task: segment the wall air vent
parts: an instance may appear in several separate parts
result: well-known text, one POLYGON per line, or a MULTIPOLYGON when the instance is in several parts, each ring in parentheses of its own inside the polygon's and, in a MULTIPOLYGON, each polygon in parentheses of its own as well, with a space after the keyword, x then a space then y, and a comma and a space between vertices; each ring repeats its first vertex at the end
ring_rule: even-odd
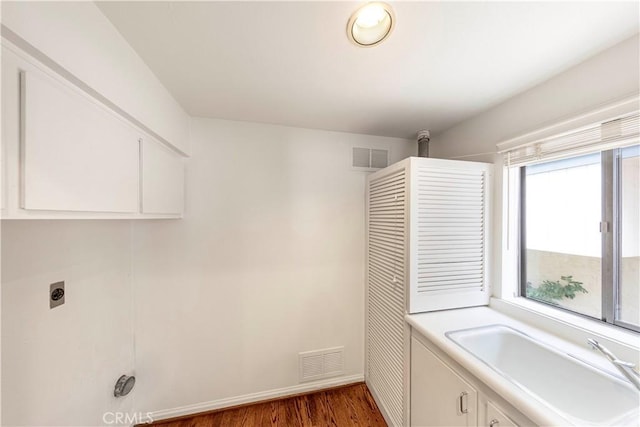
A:
POLYGON ((344 362, 344 346, 304 352, 299 353, 299 381, 304 382, 341 375, 343 374, 344 370, 343 366, 344 362))
POLYGON ((353 147, 352 160, 352 166, 360 170, 365 169, 369 170, 373 169, 377 170, 388 166, 388 150, 353 147))

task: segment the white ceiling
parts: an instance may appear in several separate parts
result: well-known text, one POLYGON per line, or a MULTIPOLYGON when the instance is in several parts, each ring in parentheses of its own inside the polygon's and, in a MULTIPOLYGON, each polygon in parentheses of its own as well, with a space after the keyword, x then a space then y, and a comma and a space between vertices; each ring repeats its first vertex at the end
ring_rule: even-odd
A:
POLYGON ((365 49, 353 46, 346 37, 346 24, 352 12, 363 3, 349 2, 101 2, 97 4, 190 115, 389 136, 414 138, 417 130, 427 128, 437 133, 534 85, 639 32, 639 2, 393 2, 397 25, 389 39, 377 47, 365 49))

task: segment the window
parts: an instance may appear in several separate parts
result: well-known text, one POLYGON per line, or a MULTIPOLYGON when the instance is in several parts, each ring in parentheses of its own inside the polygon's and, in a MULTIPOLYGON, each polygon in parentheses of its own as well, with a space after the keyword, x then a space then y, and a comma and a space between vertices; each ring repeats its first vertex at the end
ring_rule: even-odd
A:
POLYGON ((640 331, 640 145, 522 166, 520 177, 521 204, 520 251, 520 294, 525 297, 631 329, 640 331))

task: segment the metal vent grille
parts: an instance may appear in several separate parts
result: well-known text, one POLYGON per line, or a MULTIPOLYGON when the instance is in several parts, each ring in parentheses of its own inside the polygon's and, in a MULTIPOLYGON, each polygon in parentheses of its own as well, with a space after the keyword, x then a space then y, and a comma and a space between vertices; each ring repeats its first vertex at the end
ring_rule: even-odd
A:
POLYGON ((337 347, 311 351, 303 352, 299 353, 299 380, 302 382, 340 375, 344 373, 343 363, 344 359, 344 347, 337 347))
POLYGON ((371 152, 371 161, 370 168, 384 168, 388 166, 388 150, 372 149, 371 152))
POLYGON ((352 167, 369 168, 370 166, 370 149, 366 148, 362 148, 354 147, 352 155, 352 167))
POLYGON ((354 146, 352 154, 352 165, 354 168, 377 169, 388 167, 388 150, 363 148, 355 147, 354 146))
POLYGON ((309 355, 301 359, 302 378, 300 379, 307 381, 315 379, 322 377, 323 372, 322 355, 309 355))
POLYGON ((343 353, 342 348, 341 350, 332 352, 328 352, 323 355, 323 363, 324 373, 326 376, 342 374, 343 372, 343 353))
POLYGON ((404 425, 403 419, 404 337, 406 241, 406 201, 405 168, 369 182, 368 211, 368 307, 367 344, 368 379, 394 425, 404 425))

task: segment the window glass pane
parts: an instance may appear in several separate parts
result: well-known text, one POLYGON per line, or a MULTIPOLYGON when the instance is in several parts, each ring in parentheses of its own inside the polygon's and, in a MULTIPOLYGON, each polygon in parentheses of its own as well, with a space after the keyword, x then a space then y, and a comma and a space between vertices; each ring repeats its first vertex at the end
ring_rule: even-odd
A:
POLYGON ((639 306, 640 297, 639 293, 640 283, 640 171, 640 146, 621 149, 620 190, 620 234, 621 238, 620 247, 621 252, 620 265, 618 301, 618 319, 631 324, 640 325, 639 306))
POLYGON ((601 154, 594 154, 525 167, 525 230, 526 296, 600 319, 602 306, 601 265, 601 236, 599 230, 601 215, 601 154))

